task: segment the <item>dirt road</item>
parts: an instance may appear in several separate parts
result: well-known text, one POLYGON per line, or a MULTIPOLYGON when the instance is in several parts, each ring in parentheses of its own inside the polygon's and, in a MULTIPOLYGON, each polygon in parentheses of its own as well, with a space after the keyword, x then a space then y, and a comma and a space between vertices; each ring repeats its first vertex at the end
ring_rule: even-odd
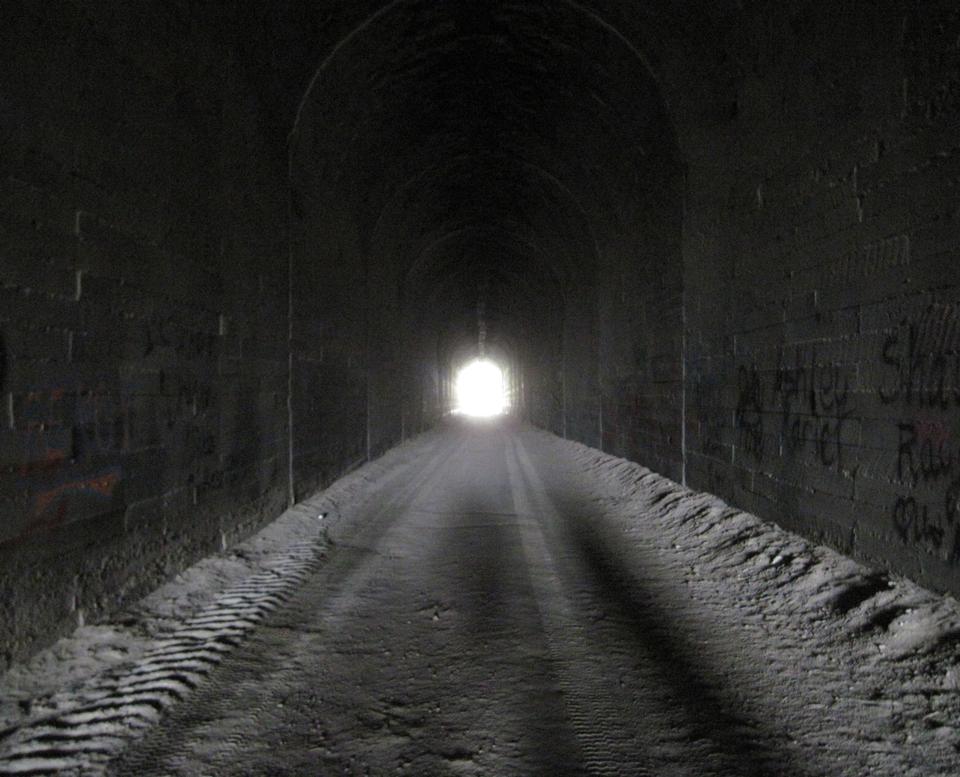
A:
MULTIPOLYGON (((398 476, 385 478, 338 519, 329 560, 190 696, 111 766, 117 775, 697 775, 765 775, 950 774, 958 763, 956 721, 923 722, 941 709, 914 688, 921 665, 907 661, 868 664, 865 651, 878 652, 870 637, 852 637, 851 618, 883 592, 878 589, 854 602, 808 609, 798 598, 824 558, 800 540, 779 532, 780 560, 744 553, 743 529, 738 543, 703 537, 697 547, 683 547, 679 526, 693 539, 734 519, 716 500, 687 505, 684 520, 670 518, 673 501, 697 497, 653 476, 639 479, 643 500, 617 485, 616 472, 600 479, 583 449, 523 426, 453 423, 398 476)), ((943 715, 953 714, 957 695, 937 678, 927 677, 927 686, 937 685, 943 715)), ((922 671, 950 668, 943 656, 922 671)))

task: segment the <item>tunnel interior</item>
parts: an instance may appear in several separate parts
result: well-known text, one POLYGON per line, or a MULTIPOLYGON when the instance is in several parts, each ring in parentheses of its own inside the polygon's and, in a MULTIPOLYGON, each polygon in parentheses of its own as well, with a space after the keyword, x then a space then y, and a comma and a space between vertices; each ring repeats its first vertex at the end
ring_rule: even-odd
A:
MULTIPOLYGON (((625 452, 654 446, 620 410, 630 394, 652 396, 658 390, 637 353, 676 324, 679 295, 680 164, 675 138, 659 90, 643 59, 599 19, 574 4, 538 8, 527 3, 402 3, 388 6, 346 36, 315 73, 297 111, 289 152, 295 239, 291 278, 316 277, 308 295, 334 296, 350 313, 331 305, 320 325, 342 344, 362 328, 366 342, 355 342, 356 353, 332 354, 324 369, 339 373, 338 381, 365 387, 368 455, 376 454, 434 422, 447 409, 439 387, 450 380, 451 354, 471 343, 500 346, 525 392, 518 409, 534 422, 556 432, 599 445, 607 409, 606 434, 625 452), (619 304, 599 307, 599 299, 612 291, 610 280, 632 274, 639 254, 659 271, 631 294, 619 287, 619 304), (661 320, 641 323, 643 305, 665 296, 661 320)), ((664 427, 657 455, 679 461, 679 391, 665 391, 646 412, 664 427)), ((679 341, 675 336, 658 359, 680 361, 679 341)))
POLYGON ((455 404, 454 411, 462 414, 481 417, 501 415, 509 409, 507 399, 509 394, 503 368, 484 354, 484 358, 478 358, 465 363, 456 371, 455 388, 455 404))
POLYGON ((82 622, 105 616, 213 550, 231 546, 304 497, 437 423, 456 408, 456 377, 463 364, 483 356, 503 367, 509 413, 555 434, 640 463, 662 475, 939 590, 960 591, 960 446, 956 442, 960 381, 957 173, 960 15, 951 2, 827 4, 604 0, 513 1, 243 0, 208 8, 181 0, 120 6, 87 0, 13 1, 0 10, 0 394, 4 413, 0 456, 0 665, 24 657, 82 622))

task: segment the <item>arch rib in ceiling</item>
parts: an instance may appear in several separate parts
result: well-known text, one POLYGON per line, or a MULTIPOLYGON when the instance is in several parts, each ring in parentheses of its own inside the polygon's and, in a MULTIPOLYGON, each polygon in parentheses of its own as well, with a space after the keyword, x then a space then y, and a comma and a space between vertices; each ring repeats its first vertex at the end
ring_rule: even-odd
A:
POLYGON ((292 168, 292 154, 293 140, 298 131, 303 110, 318 80, 323 72, 340 51, 346 45, 381 18, 389 14, 393 9, 410 0, 393 0, 382 7, 365 19, 340 40, 333 47, 317 68, 310 80, 298 105, 293 124, 288 135, 288 150, 289 162, 292 168))
MULTIPOLYGON (((593 225, 579 198, 558 178, 540 165, 515 155, 502 153, 488 153, 479 155, 503 159, 530 169, 538 176, 547 180, 568 200, 573 204, 576 210, 582 217, 589 233, 595 259, 599 259, 599 248, 593 225)), ((424 168, 401 184, 380 210, 372 231, 374 241, 378 232, 384 215, 400 196, 414 184, 429 174, 447 171, 463 161, 475 159, 464 155, 459 155, 443 163, 424 168)))
MULTIPOLYGON (((553 277, 543 276, 538 284, 533 283, 528 274, 496 262, 480 260, 465 266, 461 263, 450 262, 455 265, 453 269, 440 275, 433 276, 431 285, 424 294, 428 296, 437 292, 443 292, 451 287, 456 288, 457 284, 464 280, 475 279, 481 275, 489 279, 505 280, 521 291, 538 292, 546 289, 552 294, 562 296, 556 285, 553 277)), ((524 259, 523 255, 518 255, 519 258, 524 259)))
POLYGON ((508 246, 518 244, 528 248, 532 254, 538 257, 537 265, 556 286, 561 295, 561 303, 566 304, 567 289, 556 273, 555 269, 541 248, 515 233, 489 226, 468 225, 443 233, 433 240, 419 252, 402 274, 400 280, 401 299, 403 298, 410 278, 416 273, 423 274, 428 266, 424 261, 425 256, 444 243, 467 234, 502 234, 511 239, 505 244, 508 246))
MULTIPOLYGON (((293 161, 293 143, 298 131, 304 108, 322 74, 343 48, 366 30, 398 8, 411 0, 392 0, 365 19, 334 45, 318 66, 310 80, 299 102, 291 129, 288 135, 288 157, 291 177, 293 161)), ((648 60, 619 29, 594 11, 572 0, 559 0, 565 5, 612 35, 623 44, 640 63, 649 77, 656 83, 656 74, 648 60)))

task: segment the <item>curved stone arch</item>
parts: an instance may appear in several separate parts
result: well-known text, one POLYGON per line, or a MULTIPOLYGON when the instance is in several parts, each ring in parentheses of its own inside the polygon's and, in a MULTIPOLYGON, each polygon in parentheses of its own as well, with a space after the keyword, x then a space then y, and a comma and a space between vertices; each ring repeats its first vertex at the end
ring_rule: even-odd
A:
MULTIPOLYGON (((392 0, 359 23, 336 43, 323 58, 314 71, 298 104, 288 136, 288 150, 292 164, 293 141, 298 132, 303 111, 323 73, 344 48, 368 29, 404 5, 415 0, 392 0)), ((624 33, 598 13, 575 0, 559 0, 565 5, 615 37, 625 46, 641 65, 647 75, 654 83, 658 83, 655 71, 649 60, 630 40, 624 33)))
POLYGON ((405 297, 412 277, 426 275, 430 265, 426 256, 448 241, 459 239, 469 234, 504 235, 512 239, 506 245, 522 245, 529 249, 529 255, 539 257, 540 261, 536 265, 539 270, 554 283, 558 292, 561 296, 561 306, 566 304, 566 286, 557 273, 555 268, 541 247, 521 237, 497 228, 467 225, 463 227, 445 232, 434 239, 410 262, 400 279, 401 299, 405 297))
MULTIPOLYGON (((588 213, 580 199, 566 184, 550 171, 540 165, 513 154, 502 152, 495 156, 533 171, 536 176, 545 180, 567 200, 571 203, 582 218, 585 226, 589 232, 594 251, 598 253, 596 234, 588 213)), ((390 199, 381 209, 374 224, 372 241, 375 241, 383 219, 389 208, 394 205, 405 192, 422 179, 432 174, 446 171, 465 160, 461 157, 448 160, 441 164, 425 167, 410 177, 397 187, 390 199)))
MULTIPOLYGON (((477 51, 479 65, 469 58, 476 46, 462 43, 461 16, 436 13, 421 0, 392 0, 365 18, 337 41, 314 72, 301 99, 287 141, 291 198, 297 185, 318 205, 310 227, 317 260, 329 259, 336 294, 349 281, 355 284, 340 295, 341 304, 362 307, 371 342, 396 351, 403 305, 392 290, 409 285, 410 265, 427 260, 446 233, 479 234, 477 222, 498 222, 515 247, 519 235, 540 249, 529 257, 559 274, 588 265, 599 271, 580 286, 582 302, 565 323, 564 370, 570 369, 572 402, 595 409, 606 385, 622 391, 599 372, 599 355, 624 322, 638 321, 640 305, 670 297, 648 283, 643 301, 600 311, 598 299, 621 300, 614 279, 643 266, 637 257, 670 265, 670 278, 682 278, 682 257, 673 233, 657 232, 643 211, 661 207, 675 214, 669 224, 678 230, 682 214, 682 167, 674 129, 653 66, 634 38, 586 3, 565 0, 554 9, 536 9, 518 18, 522 4, 508 0, 490 16, 516 58, 496 61, 497 52, 477 51), (393 126, 417 141, 375 160, 390 147, 393 126), (469 100, 494 116, 490 132, 475 123, 469 100), (561 213, 566 208, 588 227, 580 240, 561 213), (504 149, 487 176, 480 156, 504 149), (461 159, 475 170, 443 179, 443 170, 455 170, 461 159), (414 215, 393 216, 411 191, 414 215), (511 206, 527 223, 519 228, 509 223, 511 206), (476 67, 490 67, 491 80, 475 79, 476 67), (371 85, 369 98, 352 91, 353 85, 371 85), (376 51, 390 44, 394 59, 381 59, 376 51), (407 29, 391 25, 409 9, 407 29), (423 43, 420 51, 409 50, 410 35, 423 43), (436 180, 424 194, 417 194, 418 184, 436 180), (423 117, 412 104, 428 106, 423 117), (564 161, 555 170, 551 154, 564 161)), ((590 408, 574 434, 591 443, 598 438, 588 427, 603 428, 597 412, 590 408)), ((677 359, 671 335, 659 330, 677 329, 667 316, 656 332, 677 359)), ((648 365, 633 365, 634 372, 652 374, 648 365)))

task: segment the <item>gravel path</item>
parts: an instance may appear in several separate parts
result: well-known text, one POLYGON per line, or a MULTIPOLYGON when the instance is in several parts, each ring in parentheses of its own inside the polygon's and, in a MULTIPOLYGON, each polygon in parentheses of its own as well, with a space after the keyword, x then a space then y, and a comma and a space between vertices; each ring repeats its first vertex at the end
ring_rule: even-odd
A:
POLYGON ((953 600, 878 574, 704 495, 689 491, 638 466, 520 425, 459 422, 409 448, 403 464, 370 480, 329 517, 329 548, 322 562, 239 643, 109 767, 114 775, 693 775, 898 775, 955 775, 960 772, 960 680, 957 669, 960 612, 953 600))

